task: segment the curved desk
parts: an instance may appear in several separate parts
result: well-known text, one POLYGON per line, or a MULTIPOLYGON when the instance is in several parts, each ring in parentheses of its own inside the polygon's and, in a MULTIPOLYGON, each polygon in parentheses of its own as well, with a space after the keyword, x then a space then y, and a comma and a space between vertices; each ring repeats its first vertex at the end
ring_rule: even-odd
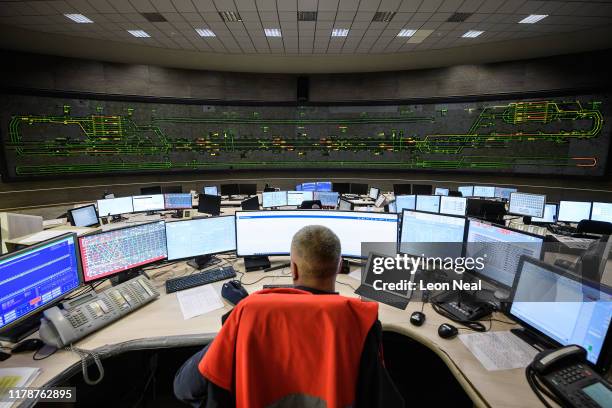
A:
MULTIPOLYGON (((184 261, 155 269, 148 272, 160 293, 160 298, 105 328, 87 337, 75 344, 79 348, 96 351, 102 358, 113 356, 130 350, 170 348, 203 345, 210 341, 221 328, 221 316, 232 308, 227 302, 223 308, 188 320, 184 320, 175 294, 165 295, 164 283, 166 279, 194 271, 184 261)), ((447 319, 434 312, 428 304, 423 308, 428 318, 422 327, 416 327, 410 324, 409 319, 412 312, 421 308, 421 302, 411 302, 406 310, 400 310, 380 303, 379 317, 385 330, 395 332, 409 337, 428 347, 442 359, 477 407, 537 407, 541 404, 526 382, 522 369, 498 371, 487 371, 457 337, 446 341, 437 335, 437 327, 447 319)), ((1 367, 39 367, 43 371, 30 387, 52 386, 60 383, 81 370, 80 361, 75 353, 62 350, 41 361, 33 361, 31 353, 16 355, 1 363, 1 367)), ((243 283, 250 293, 262 288, 263 284, 280 283, 291 283, 289 269, 284 269, 271 272, 251 272, 243 276, 243 283), (250 284, 265 276, 269 277, 251 286, 250 284)), ((345 296, 356 296, 350 286, 357 287, 359 282, 347 275, 339 275, 335 289, 345 296)), ((232 263, 237 271, 244 271, 242 260, 225 255, 226 260, 232 263)), ((493 321, 492 330, 507 330, 513 326, 493 321)), ((426 367, 414 367, 413 370, 422 370, 424 375, 429 374, 426 367)), ((213 284, 219 293, 223 282, 213 284)), ((275 258, 273 262, 286 260, 286 258, 275 258)), ((431 373, 433 381, 436 373, 431 373)), ((498 316, 502 320, 508 319, 498 316)))

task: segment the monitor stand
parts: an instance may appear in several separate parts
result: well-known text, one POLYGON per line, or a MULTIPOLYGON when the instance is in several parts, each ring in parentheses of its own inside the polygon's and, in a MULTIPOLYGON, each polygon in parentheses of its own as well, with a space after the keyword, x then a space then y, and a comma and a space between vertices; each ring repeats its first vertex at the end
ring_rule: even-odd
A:
POLYGON ((115 223, 125 221, 129 219, 121 215, 113 215, 110 221, 110 223, 115 223))
POLYGON ((204 255, 193 258, 192 260, 187 261, 187 265, 188 265, 194 268, 194 269, 201 270, 208 266, 212 263, 216 263, 218 262, 218 258, 212 255, 204 255))
POLYGON ((548 349, 554 348, 555 346, 541 336, 540 336, 535 333, 531 332, 524 328, 515 328, 510 330, 510 332, 518 337, 522 340, 536 349, 540 351, 548 349))
POLYGON ((269 258, 266 256, 245 256, 244 259, 245 270, 248 272, 264 269, 270 268, 271 264, 269 258))
POLYGON ((158 213, 155 211, 147 211, 145 215, 148 216, 156 215, 158 213))
POLYGON ((523 224, 527 225, 531 225, 532 219, 532 217, 528 216, 523 216, 523 224))
POLYGON ((42 313, 40 313, 32 316, 5 332, 0 335, 0 341, 6 341, 12 343, 16 343, 27 337, 39 329, 42 313))
POLYGON ((181 209, 177 210, 174 210, 176 211, 172 213, 171 218, 183 218, 183 210, 179 210, 181 209))
POLYGON ((125 282, 134 278, 140 275, 141 275, 142 271, 139 269, 133 269, 118 274, 110 278, 110 279, 112 286, 115 286, 125 282))

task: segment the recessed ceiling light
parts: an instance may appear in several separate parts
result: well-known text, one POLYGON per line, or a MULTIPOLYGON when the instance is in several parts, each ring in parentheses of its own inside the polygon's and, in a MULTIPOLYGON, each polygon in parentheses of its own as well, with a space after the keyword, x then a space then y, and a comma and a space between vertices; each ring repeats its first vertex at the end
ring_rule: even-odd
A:
POLYGON ((518 22, 518 23, 529 24, 533 24, 549 16, 547 15, 538 15, 532 14, 534 15, 530 15, 518 22))
POLYGON ((277 28, 264 28, 264 32, 267 37, 281 37, 281 30, 277 28))
POLYGON ((462 35, 462 38, 475 38, 479 36, 485 32, 483 31, 474 30, 470 30, 468 31, 462 35))
POLYGON ((390 22, 396 14, 396 12, 386 11, 388 12, 382 11, 377 11, 374 15, 372 19, 373 22, 390 22))
POLYGON ((202 37, 216 37, 215 33, 211 30, 206 28, 196 28, 195 31, 202 37))
POLYGON ((65 16, 66 17, 73 21, 77 23, 93 23, 93 21, 87 17, 81 14, 64 14, 65 16))
POLYGON ((397 37, 412 37, 416 32, 416 30, 410 29, 402 29, 397 35, 397 37))
POLYGON ((243 20, 242 19, 239 13, 234 11, 219 11, 219 14, 223 21, 228 22, 240 22, 243 20))
POLYGON ((317 11, 298 11, 297 13, 297 17, 298 21, 316 21, 317 19, 317 15, 318 15, 317 11))
POLYGON ((127 30, 132 36, 142 38, 147 38, 151 36, 146 32, 142 30, 127 30))
POLYGON ((332 31, 331 36, 334 37, 345 37, 348 35, 349 31, 349 29, 339 28, 334 28, 332 31))

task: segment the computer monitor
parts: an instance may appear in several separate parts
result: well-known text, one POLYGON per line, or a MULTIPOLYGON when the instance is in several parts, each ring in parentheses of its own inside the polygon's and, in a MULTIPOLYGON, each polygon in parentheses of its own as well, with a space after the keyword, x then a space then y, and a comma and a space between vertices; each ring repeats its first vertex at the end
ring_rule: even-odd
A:
POLYGON ((481 186, 475 185, 473 191, 473 196, 477 197, 490 198, 494 198, 495 196, 495 187, 493 186, 481 186))
POLYGON ((97 201, 98 211, 99 216, 102 217, 111 216, 130 213, 134 212, 133 205, 133 201, 132 197, 120 197, 122 198, 105 199, 97 201))
POLYGON ((110 277, 116 274, 167 258, 165 230, 165 224, 162 220, 151 223, 141 224, 82 236, 78 238, 83 270, 84 281, 89 282, 110 277))
POLYGON ((78 227, 87 227, 92 226, 100 224, 99 223, 98 215, 94 204, 68 210, 67 213, 67 217, 71 225, 78 227))
POLYGON ((162 193, 165 194, 178 194, 183 193, 183 190, 181 185, 177 185, 175 186, 166 186, 162 187, 162 193))
POLYGON ((306 182, 301 184, 302 188, 301 191, 316 191, 316 182, 306 182))
POLYGON ((273 192, 262 192, 262 207, 267 208, 287 206, 288 204, 288 191, 275 191, 273 192))
POLYGON ((510 199, 510 194, 518 191, 518 189, 517 188, 509 187, 495 187, 495 191, 494 196, 501 199, 508 200, 510 199))
POLYGON ((214 215, 219 215, 221 206, 221 196, 215 196, 200 194, 198 201, 198 212, 203 213, 214 215))
POLYGON ((302 184, 297 184, 295 187, 295 191, 302 191, 302 184))
POLYGON ((510 197, 508 211, 509 214, 520 215, 532 217, 543 217, 546 200, 546 195, 511 192, 510 197))
POLYGON ((133 212, 144 212, 164 210, 165 208, 164 196, 161 194, 157 194, 153 195, 132 196, 133 208, 133 212))
POLYGON ((218 195, 218 190, 217 186, 205 186, 202 191, 204 194, 209 195, 218 195))
POLYGON ((557 214, 557 204, 551 203, 546 203, 544 210, 544 217, 532 217, 531 222, 537 224, 550 224, 556 222, 557 214))
POLYGON ((395 196, 402 195, 410 195, 412 192, 412 188, 411 184, 404 183, 402 184, 393 184, 393 191, 395 196))
POLYGON ((456 216, 426 213, 408 210, 404 210, 402 214, 400 232, 400 238, 398 248, 398 252, 415 256, 436 257, 450 257, 457 258, 462 256, 466 224, 466 218, 456 216))
POLYGON ((319 200, 324 207, 331 207, 335 208, 338 205, 339 193, 335 192, 328 191, 322 192, 324 191, 318 191, 314 193, 314 200, 319 200))
POLYGON ((448 196, 450 190, 447 188, 436 187, 435 190, 434 194, 440 196, 448 196))
POLYGON ((162 191, 161 186, 151 186, 149 187, 144 187, 140 188, 140 191, 141 195, 151 195, 162 194, 162 191))
POLYGON ((346 194, 350 193, 350 183, 339 183, 333 182, 332 185, 332 190, 339 193, 340 194, 346 194))
POLYGON ((542 250, 543 237, 521 232, 505 227, 484 222, 470 218, 467 233, 466 256, 474 258, 481 257, 485 259, 483 269, 471 271, 475 275, 481 277, 500 288, 507 289, 511 287, 517 270, 520 256, 525 255, 540 258, 542 250))
POLYGON ((360 183, 350 183, 350 193, 353 194, 360 195, 364 195, 368 194, 369 190, 368 189, 368 184, 360 183))
POLYGON ((445 214, 461 216, 465 216, 467 208, 467 198, 461 197, 442 196, 440 199, 440 213, 445 214))
POLYGON ((239 188, 238 184, 221 184, 220 187, 221 195, 226 196, 236 195, 240 194, 239 192, 239 188))
POLYGON ((519 263, 517 274, 511 293, 512 302, 507 309, 507 314, 522 325, 531 337, 540 338, 559 346, 576 344, 587 350, 587 360, 602 372, 609 367, 612 345, 612 334, 610 328, 612 313, 612 288, 590 282, 564 270, 532 258, 522 257, 519 263))
POLYGON ((332 182, 328 181, 319 181, 321 182, 316 182, 316 190, 314 191, 327 192, 331 192, 332 190, 332 182))
POLYGON ((209 217, 165 223, 165 230, 168 261, 171 261, 180 259, 193 258, 198 256, 214 254, 236 250, 236 245, 235 216, 231 216, 209 217))
POLYGON ((301 205, 303 201, 308 201, 314 199, 314 191, 287 191, 287 206, 297 206, 301 205))
POLYGON ((388 204, 388 212, 393 213, 397 213, 397 206, 396 201, 393 201, 388 204))
POLYGON ((370 187, 368 195, 368 197, 374 200, 376 200, 378 197, 380 193, 380 189, 375 187, 370 187))
POLYGON ((558 221, 565 222, 570 222, 577 223, 581 221, 590 219, 591 209, 591 202, 567 201, 560 201, 558 215, 558 221))
POLYGON ((257 184, 253 183, 247 183, 243 184, 239 184, 239 194, 244 195, 256 195, 257 193, 257 184))
POLYGON ((254 212, 236 212, 237 250, 237 256, 280 255, 289 255, 292 236, 304 226, 313 225, 322 225, 331 229, 340 239, 343 256, 361 258, 361 242, 388 242, 395 243, 397 238, 397 214, 365 212, 317 210, 302 210, 280 211, 273 210, 254 212))
POLYGON ((415 210, 416 206, 416 196, 414 195, 400 195, 395 197, 396 201, 395 200, 396 204, 397 212, 400 213, 405 209, 410 210, 415 210))
POLYGON ((458 189, 459 192, 461 192, 463 197, 470 197, 474 196, 474 186, 459 186, 458 189))
POLYGON ((591 216, 590 220, 608 222, 612 223, 612 203, 597 202, 593 202, 592 205, 591 216))
POLYGON ((188 209, 192 209, 192 197, 190 193, 175 193, 171 194, 164 194, 164 205, 166 210, 188 209))
POLYGON ((416 195, 416 210, 437 213, 439 212, 440 202, 440 196, 432 195, 416 195))
POLYGON ((413 184, 412 187, 412 194, 417 195, 431 195, 433 191, 433 187, 432 185, 422 184, 413 184))
MULTIPOLYGON (((58 237, 0 257, 0 332, 9 331, 22 322, 61 300, 80 286, 81 265, 75 233, 58 237)), ((30 333, 19 333, 24 336, 30 333)))
POLYGON ((354 207, 352 203, 349 201, 341 198, 338 203, 338 209, 341 210, 345 211, 349 211, 353 210, 354 207))
POLYGON ((241 204, 241 209, 244 210, 259 210, 259 197, 255 196, 242 201, 241 204))

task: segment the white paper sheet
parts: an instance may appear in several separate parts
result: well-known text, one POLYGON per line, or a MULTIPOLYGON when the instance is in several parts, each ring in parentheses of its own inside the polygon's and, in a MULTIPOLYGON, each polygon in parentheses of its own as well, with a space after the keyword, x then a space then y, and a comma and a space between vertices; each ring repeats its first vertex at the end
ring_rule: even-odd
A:
MULTIPOLYGON (((4 368, 0 369, 0 397, 4 397, 10 388, 20 388, 29 386, 41 372, 41 368, 19 367, 14 368, 4 368)), ((13 402, 0 402, 0 408, 7 408, 13 405, 13 402)))
POLYGON ((177 297, 184 319, 186 320, 224 307, 222 300, 215 290, 213 286, 209 284, 186 290, 177 292, 177 297))
POLYGON ((538 351, 534 348, 523 341, 509 331, 494 331, 496 332, 476 333, 458 335, 460 339, 485 368, 489 371, 523 368, 530 364, 538 351))

